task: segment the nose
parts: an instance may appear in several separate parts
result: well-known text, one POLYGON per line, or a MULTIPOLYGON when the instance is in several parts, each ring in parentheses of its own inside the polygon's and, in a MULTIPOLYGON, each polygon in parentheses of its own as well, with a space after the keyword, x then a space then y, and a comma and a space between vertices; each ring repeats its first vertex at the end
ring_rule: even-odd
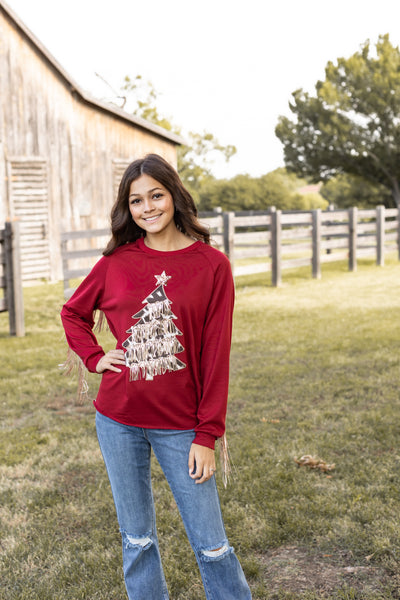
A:
POLYGON ((152 202, 151 198, 144 198, 143 207, 144 212, 147 213, 152 211, 153 210, 154 210, 153 202, 152 202))

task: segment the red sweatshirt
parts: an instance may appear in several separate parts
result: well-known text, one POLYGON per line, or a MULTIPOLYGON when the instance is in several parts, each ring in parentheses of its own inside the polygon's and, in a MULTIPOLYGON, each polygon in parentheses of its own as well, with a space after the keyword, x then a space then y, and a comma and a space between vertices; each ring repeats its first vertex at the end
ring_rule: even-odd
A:
POLYGON ((101 310, 105 314, 111 331, 117 341, 116 347, 125 351, 126 365, 119 374, 108 370, 103 373, 95 407, 100 413, 123 424, 153 429, 195 429, 195 443, 214 449, 215 439, 224 434, 228 386, 234 288, 229 261, 221 252, 198 240, 185 249, 174 251, 157 251, 146 247, 142 238, 116 249, 110 256, 101 258, 62 309, 61 316, 69 346, 78 354, 89 371, 95 372, 97 363, 105 353, 93 333, 93 310, 101 310))

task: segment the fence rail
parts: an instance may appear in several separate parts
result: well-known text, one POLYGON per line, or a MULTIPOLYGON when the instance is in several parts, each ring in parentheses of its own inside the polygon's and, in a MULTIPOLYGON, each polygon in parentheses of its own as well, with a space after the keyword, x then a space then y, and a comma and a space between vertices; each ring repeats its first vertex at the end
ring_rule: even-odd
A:
MULTIPOLYGON (((399 209, 387 209, 379 205, 376 209, 360 210, 354 207, 347 210, 280 211, 273 208, 263 213, 224 213, 219 217, 219 221, 213 223, 216 234, 213 236, 230 259, 235 277, 271 271, 272 285, 277 286, 282 283, 282 270, 309 265, 313 278, 321 278, 321 264, 341 260, 348 260, 349 270, 355 271, 357 267, 357 259, 374 255, 378 265, 383 266, 385 253, 389 251, 396 251, 400 260, 400 226, 399 209), (249 263, 250 258, 266 260, 249 263)), ((200 219, 207 225, 207 217, 200 219)))
POLYGON ((20 337, 25 335, 24 312, 20 261, 20 239, 19 224, 16 220, 15 222, 6 222, 4 228, 0 230, 0 288, 2 291, 2 296, 0 299, 0 312, 8 312, 9 322, 9 331, 10 335, 20 337))
MULTIPOLYGON (((350 272, 357 270, 357 259, 374 255, 377 265, 383 266, 386 251, 396 251, 400 260, 400 209, 386 209, 381 205, 375 209, 361 210, 353 207, 347 210, 280 211, 273 208, 267 211, 229 212, 214 212, 200 213, 200 221, 209 228, 213 241, 229 257, 235 277, 271 271, 272 284, 277 287, 282 283, 282 270, 301 266, 310 266, 312 277, 321 278, 321 264, 347 259, 350 272)), ((62 250, 65 298, 73 292, 69 280, 88 274, 91 266, 87 259, 93 257, 100 256, 110 234, 109 229, 86 230, 62 233, 62 250)))
POLYGON ((106 240, 110 235, 110 228, 94 229, 90 230, 65 232, 61 233, 61 251, 63 270, 64 298, 69 298, 72 294, 75 288, 70 287, 70 280, 81 277, 86 276, 91 269, 93 262, 88 263, 87 259, 93 257, 100 257, 106 244, 106 240), (76 241, 79 247, 70 249, 70 241, 76 241), (81 240, 85 242, 91 247, 87 248, 82 248, 81 240))

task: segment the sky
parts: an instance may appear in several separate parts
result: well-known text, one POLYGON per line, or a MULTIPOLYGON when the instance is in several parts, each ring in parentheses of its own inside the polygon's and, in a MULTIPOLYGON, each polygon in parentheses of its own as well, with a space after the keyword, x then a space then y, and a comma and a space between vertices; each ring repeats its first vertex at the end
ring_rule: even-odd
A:
POLYGON ((111 0, 6 0, 9 6, 80 86, 98 98, 111 100, 120 88, 126 75, 134 79, 137 74, 150 81, 158 93, 157 108, 184 132, 212 132, 222 145, 235 145, 238 153, 227 163, 223 160, 216 161, 213 171, 216 176, 229 178, 243 172, 256 177, 284 165, 282 146, 274 132, 280 114, 290 116, 289 103, 293 91, 300 88, 312 93, 317 81, 324 78, 326 62, 353 55, 367 39, 374 45, 380 35, 389 33, 392 44, 400 46, 400 0, 297 0, 111 0))

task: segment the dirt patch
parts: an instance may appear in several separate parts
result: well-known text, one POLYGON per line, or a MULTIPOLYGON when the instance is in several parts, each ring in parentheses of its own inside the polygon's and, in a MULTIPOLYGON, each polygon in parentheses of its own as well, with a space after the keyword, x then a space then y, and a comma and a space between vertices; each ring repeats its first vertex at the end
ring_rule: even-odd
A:
POLYGON ((58 415, 85 415, 93 413, 93 405, 91 400, 80 401, 82 400, 75 398, 66 400, 65 397, 55 397, 46 404, 46 409, 52 411, 58 415))
MULTIPOLYGON (((325 554, 315 553, 306 548, 295 546, 287 546, 271 550, 259 557, 263 566, 264 574, 264 579, 267 583, 269 591, 273 593, 286 592, 295 593, 312 592, 321 594, 321 598, 343 588, 351 587, 359 592, 368 593, 379 592, 390 589, 399 590, 400 576, 391 576, 384 568, 370 564, 367 559, 361 564, 356 564, 353 558, 344 552, 335 552, 335 554, 325 554)), ((400 598, 399 593, 394 592, 393 599, 400 598)))

